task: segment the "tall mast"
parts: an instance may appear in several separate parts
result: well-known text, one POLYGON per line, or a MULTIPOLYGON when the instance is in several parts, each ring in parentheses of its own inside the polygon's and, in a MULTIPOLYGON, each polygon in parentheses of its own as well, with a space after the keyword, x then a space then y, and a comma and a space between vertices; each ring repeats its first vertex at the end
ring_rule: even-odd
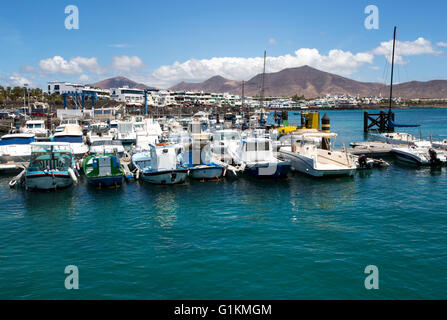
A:
POLYGON ((389 112, 391 112, 392 106, 392 102, 393 86, 393 82, 394 64, 395 49, 396 33, 396 26, 394 27, 393 42, 392 61, 391 75, 390 90, 389 108, 389 112))
POLYGON ((263 70, 262 79, 261 92, 261 96, 260 107, 262 108, 264 107, 264 103, 265 87, 264 88, 265 82, 265 77, 266 59, 266 51, 264 51, 264 59, 263 70))

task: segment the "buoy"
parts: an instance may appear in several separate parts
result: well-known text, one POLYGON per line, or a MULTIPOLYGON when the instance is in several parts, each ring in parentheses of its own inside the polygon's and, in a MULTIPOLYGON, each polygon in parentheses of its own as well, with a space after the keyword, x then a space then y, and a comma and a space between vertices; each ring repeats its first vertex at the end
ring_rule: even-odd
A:
POLYGON ((326 133, 330 133, 330 120, 329 116, 325 113, 322 118, 321 122, 321 126, 322 132, 326 133))
POLYGON ((72 168, 68 168, 68 172, 74 183, 77 184, 78 182, 78 180, 76 174, 72 168))

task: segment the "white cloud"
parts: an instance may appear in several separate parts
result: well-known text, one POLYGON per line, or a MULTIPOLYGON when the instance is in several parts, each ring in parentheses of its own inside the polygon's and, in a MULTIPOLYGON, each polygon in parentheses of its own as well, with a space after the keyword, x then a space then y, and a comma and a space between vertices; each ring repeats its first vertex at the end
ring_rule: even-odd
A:
POLYGON ((89 76, 85 74, 83 74, 79 77, 79 81, 85 82, 89 80, 89 76))
POLYGON ((442 47, 447 47, 447 42, 439 42, 438 41, 437 46, 442 47))
POLYGON ((17 73, 13 73, 9 78, 9 81, 12 86, 19 86, 23 87, 26 84, 30 86, 33 86, 33 84, 31 81, 17 73))
POLYGON ((113 62, 112 64, 115 69, 128 72, 134 69, 139 68, 143 66, 143 62, 142 61, 139 57, 135 56, 130 56, 132 57, 126 56, 118 56, 120 57, 115 57, 113 58, 113 62))
MULTIPOLYGON (((414 41, 396 41, 395 59, 395 63, 400 64, 405 64, 409 62, 403 59, 406 56, 420 55, 427 54, 436 55, 440 53, 440 52, 436 50, 429 40, 420 37, 414 41)), ((380 46, 371 51, 373 54, 385 56, 388 61, 391 62, 392 56, 392 51, 393 41, 391 40, 386 42, 381 42, 380 46)))
POLYGON ((42 71, 52 73, 59 73, 69 75, 76 74, 80 74, 86 71, 96 73, 101 73, 102 70, 98 63, 97 58, 93 57, 92 58, 78 57, 73 58, 68 61, 60 56, 54 56, 54 57, 39 61, 39 66, 42 71))
MULTIPOLYGON (((149 80, 156 82, 152 85, 164 86, 168 86, 184 80, 189 81, 200 81, 216 75, 220 75, 226 78, 237 80, 248 79, 263 71, 263 57, 243 58, 235 57, 214 58, 198 60, 194 58, 182 63, 176 62, 174 64, 162 66, 155 70, 149 80)), ((373 55, 369 53, 362 53, 354 54, 348 51, 336 50, 329 51, 328 55, 321 55, 317 49, 304 48, 295 51, 294 55, 289 54, 276 57, 267 57, 267 72, 276 72, 288 68, 296 67, 307 65, 314 67, 318 69, 339 74, 348 75, 352 74, 362 66, 373 62, 373 55)))

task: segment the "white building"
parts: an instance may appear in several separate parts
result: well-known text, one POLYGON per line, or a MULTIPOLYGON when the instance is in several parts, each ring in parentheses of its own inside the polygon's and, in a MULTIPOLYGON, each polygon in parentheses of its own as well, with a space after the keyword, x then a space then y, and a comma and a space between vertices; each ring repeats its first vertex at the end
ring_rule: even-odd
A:
POLYGON ((109 91, 79 84, 67 82, 48 82, 48 94, 60 94, 58 95, 67 94, 71 94, 75 93, 80 94, 82 93, 87 94, 95 94, 99 97, 105 98, 109 96, 109 91))
MULTIPOLYGON (((113 100, 126 103, 128 105, 137 105, 141 106, 144 105, 144 90, 135 88, 130 88, 127 86, 125 86, 121 88, 111 88, 110 91, 110 98, 113 100)), ((148 104, 151 104, 149 100, 150 95, 148 95, 148 104)))

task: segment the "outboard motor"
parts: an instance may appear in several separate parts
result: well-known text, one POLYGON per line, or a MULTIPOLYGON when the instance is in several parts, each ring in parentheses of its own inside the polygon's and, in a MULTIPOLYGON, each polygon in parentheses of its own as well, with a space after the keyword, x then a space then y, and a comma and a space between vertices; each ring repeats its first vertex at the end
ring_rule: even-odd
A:
POLYGON ((367 162, 367 158, 365 154, 363 154, 359 156, 358 161, 360 167, 363 168, 367 168, 368 166, 367 162))
POLYGON ((427 151, 429 152, 430 160, 430 164, 433 166, 437 166, 441 165, 441 161, 440 160, 437 156, 437 155, 436 151, 432 148, 431 148, 427 151))

